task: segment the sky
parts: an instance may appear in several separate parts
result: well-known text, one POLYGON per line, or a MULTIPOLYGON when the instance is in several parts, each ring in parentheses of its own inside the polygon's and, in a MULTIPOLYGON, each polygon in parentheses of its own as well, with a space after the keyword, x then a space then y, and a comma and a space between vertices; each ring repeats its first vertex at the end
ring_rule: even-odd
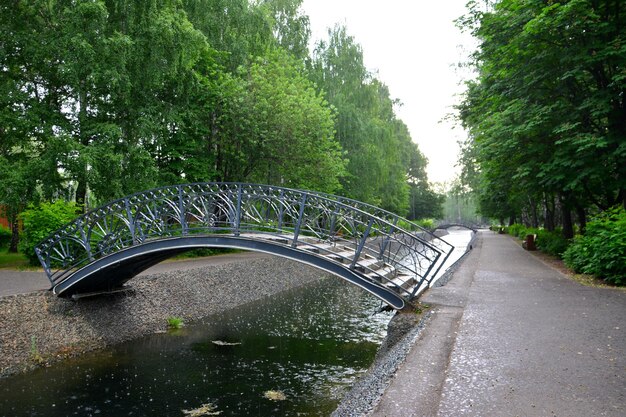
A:
POLYGON ((377 78, 389 87, 391 98, 400 100, 404 105, 395 111, 408 127, 412 137, 429 161, 427 172, 430 182, 449 182, 457 175, 459 168, 455 167, 459 152, 458 141, 465 138, 465 132, 453 123, 443 120, 455 110, 451 107, 460 100, 457 95, 463 91, 462 80, 469 77, 467 72, 457 68, 458 63, 465 60, 474 47, 473 38, 455 27, 453 20, 464 14, 467 0, 446 0, 432 1, 410 0, 303 0, 302 9, 310 18, 313 41, 327 38, 327 29, 338 23, 347 26, 347 32, 362 46, 366 68, 375 73, 377 78))

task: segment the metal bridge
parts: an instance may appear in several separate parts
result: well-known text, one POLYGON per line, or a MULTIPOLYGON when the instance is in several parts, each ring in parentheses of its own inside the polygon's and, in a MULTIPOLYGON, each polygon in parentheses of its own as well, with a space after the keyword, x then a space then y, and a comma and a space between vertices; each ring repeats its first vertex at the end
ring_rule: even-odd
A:
POLYGON ((453 228, 457 227, 462 228, 464 228, 472 231, 476 233, 480 227, 475 225, 471 225, 460 223, 442 223, 433 228, 432 231, 453 228))
POLYGON ((396 309, 401 309, 420 295, 429 285, 453 249, 451 245, 415 224, 392 213, 361 202, 326 194, 266 185, 235 183, 194 183, 158 188, 134 194, 90 211, 53 233, 34 249, 51 283, 51 289, 57 296, 74 297, 119 290, 125 282, 144 270, 176 254, 199 248, 211 247, 234 248, 263 252, 295 260, 327 271, 363 288, 396 309))

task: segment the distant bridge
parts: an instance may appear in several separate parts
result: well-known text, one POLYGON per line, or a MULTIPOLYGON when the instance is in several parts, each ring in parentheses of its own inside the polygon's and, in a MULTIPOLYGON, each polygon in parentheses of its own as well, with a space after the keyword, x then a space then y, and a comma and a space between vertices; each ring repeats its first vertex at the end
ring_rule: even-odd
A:
POLYGON ((436 230, 443 229, 447 229, 455 227, 465 228, 470 230, 476 233, 478 229, 478 226, 474 225, 468 225, 460 223, 443 223, 439 225, 432 229, 433 233, 436 230))
POLYGON ((340 277, 368 291, 395 309, 401 309, 417 297, 427 288, 450 254, 453 247, 417 225, 392 213, 364 203, 332 195, 265 185, 236 183, 195 183, 158 188, 131 195, 90 211, 55 232, 38 245, 35 251, 50 281, 53 293, 59 296, 75 297, 118 290, 127 281, 144 270, 170 257, 189 250, 208 247, 234 248, 268 253, 311 265, 340 277))

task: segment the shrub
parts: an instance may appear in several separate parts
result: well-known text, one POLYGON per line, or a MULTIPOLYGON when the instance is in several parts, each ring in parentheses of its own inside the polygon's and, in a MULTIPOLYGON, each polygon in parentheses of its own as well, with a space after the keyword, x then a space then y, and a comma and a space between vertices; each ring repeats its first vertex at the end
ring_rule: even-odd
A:
POLYGON ((12 235, 10 230, 2 226, 0 226, 0 249, 7 247, 8 247, 9 244, 11 239, 11 235, 12 235))
POLYGON ((525 239, 527 235, 533 234, 531 235, 537 235, 540 233, 541 229, 529 227, 527 228, 525 228, 519 231, 518 236, 521 239, 525 239))
POLYGON ((538 230, 539 229, 529 228, 521 224, 515 224, 511 225, 506 228, 506 233, 511 234, 509 235, 517 237, 520 239, 525 239, 525 237, 529 234, 536 234, 538 230))
POLYGON ((536 242, 538 249, 549 254, 554 256, 561 257, 570 244, 570 241, 564 238, 561 230, 550 231, 542 229, 536 232, 537 236, 536 242))
POLYGON ((172 316, 167 318, 168 328, 173 329, 179 329, 184 326, 183 319, 181 318, 172 316))
POLYGON ((23 232, 21 236, 19 249, 29 260, 32 265, 38 265, 39 262, 34 250, 34 247, 51 233, 72 220, 77 216, 77 207, 74 203, 70 203, 60 200, 53 203, 43 203, 38 206, 32 206, 21 214, 20 217, 23 222, 23 232))
POLYGON ((432 230, 435 226, 435 221, 432 219, 423 219, 419 220, 415 220, 414 223, 425 229, 432 230))
POLYGON ((512 236, 516 236, 517 237, 520 231, 521 230, 526 228, 523 225, 519 224, 514 224, 509 226, 508 225, 505 229, 505 232, 510 235, 512 236))
POLYGON ((601 278, 610 283, 621 285, 626 284, 626 211, 622 208, 617 208, 607 211, 588 223, 585 235, 576 237, 574 241, 565 252, 563 257, 566 264, 577 272, 594 275, 601 278))

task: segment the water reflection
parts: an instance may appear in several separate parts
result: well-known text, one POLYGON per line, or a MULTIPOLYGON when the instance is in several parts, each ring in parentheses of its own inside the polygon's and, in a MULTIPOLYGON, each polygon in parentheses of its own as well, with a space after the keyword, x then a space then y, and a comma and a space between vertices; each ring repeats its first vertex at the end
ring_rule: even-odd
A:
POLYGON ((206 409, 221 412, 221 416, 321 416, 330 414, 347 389, 370 364, 383 337, 391 313, 373 315, 380 302, 354 286, 334 278, 210 317, 204 321, 170 333, 153 335, 108 351, 95 353, 46 369, 0 381, 0 416, 179 416, 205 405, 206 409), (268 398, 267 391, 284 393, 284 400, 268 398))

